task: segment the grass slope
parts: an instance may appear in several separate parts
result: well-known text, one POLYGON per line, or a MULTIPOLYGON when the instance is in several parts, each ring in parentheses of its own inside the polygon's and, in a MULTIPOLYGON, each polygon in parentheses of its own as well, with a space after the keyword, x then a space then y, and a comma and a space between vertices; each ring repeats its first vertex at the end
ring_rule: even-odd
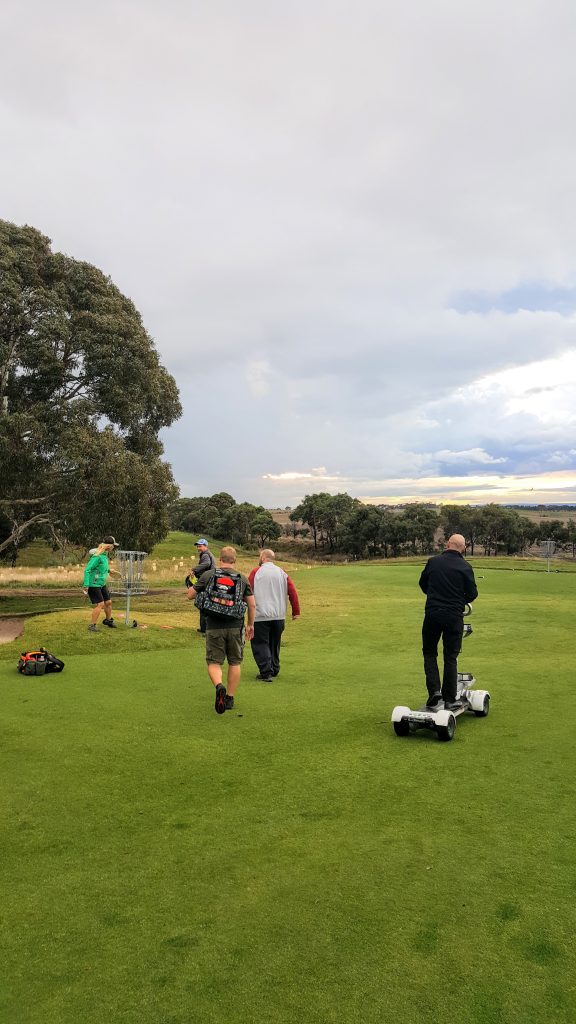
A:
POLYGON ((574 728, 566 709, 572 693, 574 575, 486 572, 461 663, 493 696, 489 719, 459 719, 455 741, 441 745, 431 733, 398 740, 388 721, 394 703, 417 703, 423 694, 419 647, 422 601, 417 589, 418 566, 303 568, 293 575, 303 602, 303 619, 287 626, 282 675, 275 685, 258 684, 249 652, 235 713, 215 716, 194 612, 177 596, 149 601, 138 619, 149 628, 88 635, 82 609, 35 617, 27 624, 26 647, 42 641, 67 661, 64 675, 25 680, 14 672, 19 642, 0 649, 0 683, 3 693, 1 777, 11 780, 2 797, 3 950, 0 1018, 14 1024, 169 1024, 275 1022, 453 1022, 457 1024, 572 1024, 576 1011, 574 988, 574 728))

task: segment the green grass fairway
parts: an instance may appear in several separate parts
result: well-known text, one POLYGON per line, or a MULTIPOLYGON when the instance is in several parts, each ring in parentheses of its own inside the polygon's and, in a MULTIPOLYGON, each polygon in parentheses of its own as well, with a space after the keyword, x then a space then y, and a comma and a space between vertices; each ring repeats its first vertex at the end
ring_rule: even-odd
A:
POLYGON ((87 608, 65 609, 27 621, 25 639, 0 648, 2 813, 1 1024, 493 1024, 573 1024, 576 1014, 574 937, 576 741, 573 706, 576 574, 478 570, 480 594, 459 665, 493 695, 488 719, 459 718, 454 742, 441 744, 431 732, 397 739, 388 720, 395 703, 419 704, 424 696, 420 641, 423 598, 417 587, 419 565, 298 568, 292 574, 302 598, 303 618, 286 628, 282 675, 274 685, 259 684, 249 650, 235 712, 216 716, 194 610, 176 593, 138 603, 140 628, 87 634, 87 608), (67 661, 63 675, 33 679, 16 674, 17 651, 41 642, 67 661))

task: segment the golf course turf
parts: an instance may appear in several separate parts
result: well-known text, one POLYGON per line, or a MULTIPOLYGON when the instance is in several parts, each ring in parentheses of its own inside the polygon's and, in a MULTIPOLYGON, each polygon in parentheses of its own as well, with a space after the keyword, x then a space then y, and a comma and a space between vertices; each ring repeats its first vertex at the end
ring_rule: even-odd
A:
POLYGON ((473 559, 480 593, 458 666, 492 694, 488 718, 461 717, 450 744, 425 731, 407 738, 395 737, 389 718, 395 704, 419 705, 424 696, 420 635, 423 601, 417 585, 421 564, 390 564, 290 569, 302 602, 302 620, 287 623, 280 678, 272 684, 260 684, 248 649, 234 711, 215 715, 195 610, 175 593, 137 601, 138 627, 87 633, 87 608, 63 609, 27 620, 25 638, 0 647, 2 799, 1 866, 3 899, 0 1019, 5 1024, 288 1024, 448 1022, 455 1024, 572 1024, 576 1018, 574 934, 576 883, 576 731, 573 710, 576 573, 509 572, 510 563, 473 559), (26 679, 15 672, 19 651, 42 643, 67 663, 63 674, 26 679))

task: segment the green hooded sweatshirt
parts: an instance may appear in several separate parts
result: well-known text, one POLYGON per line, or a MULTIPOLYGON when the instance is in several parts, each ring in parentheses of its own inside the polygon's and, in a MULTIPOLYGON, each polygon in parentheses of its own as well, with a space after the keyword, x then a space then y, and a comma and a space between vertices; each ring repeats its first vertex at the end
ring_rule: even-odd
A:
POLYGON ((87 564, 84 574, 83 587, 100 587, 105 586, 109 571, 108 553, 104 552, 99 555, 92 556, 87 564))

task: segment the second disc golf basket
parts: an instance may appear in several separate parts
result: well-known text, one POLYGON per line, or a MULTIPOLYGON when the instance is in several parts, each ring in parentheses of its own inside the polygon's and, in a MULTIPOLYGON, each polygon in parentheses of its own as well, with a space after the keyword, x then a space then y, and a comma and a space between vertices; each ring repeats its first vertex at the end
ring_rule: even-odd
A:
POLYGON ((137 620, 130 620, 130 606, 132 597, 148 593, 148 585, 144 578, 143 571, 144 560, 148 557, 146 552, 136 551, 127 551, 117 550, 115 556, 115 563, 118 575, 112 575, 108 589, 112 595, 126 597, 125 625, 136 628, 137 620))
POLYGON ((555 541, 549 539, 541 542, 541 556, 547 560, 547 572, 550 573, 550 564, 555 552, 555 541))

